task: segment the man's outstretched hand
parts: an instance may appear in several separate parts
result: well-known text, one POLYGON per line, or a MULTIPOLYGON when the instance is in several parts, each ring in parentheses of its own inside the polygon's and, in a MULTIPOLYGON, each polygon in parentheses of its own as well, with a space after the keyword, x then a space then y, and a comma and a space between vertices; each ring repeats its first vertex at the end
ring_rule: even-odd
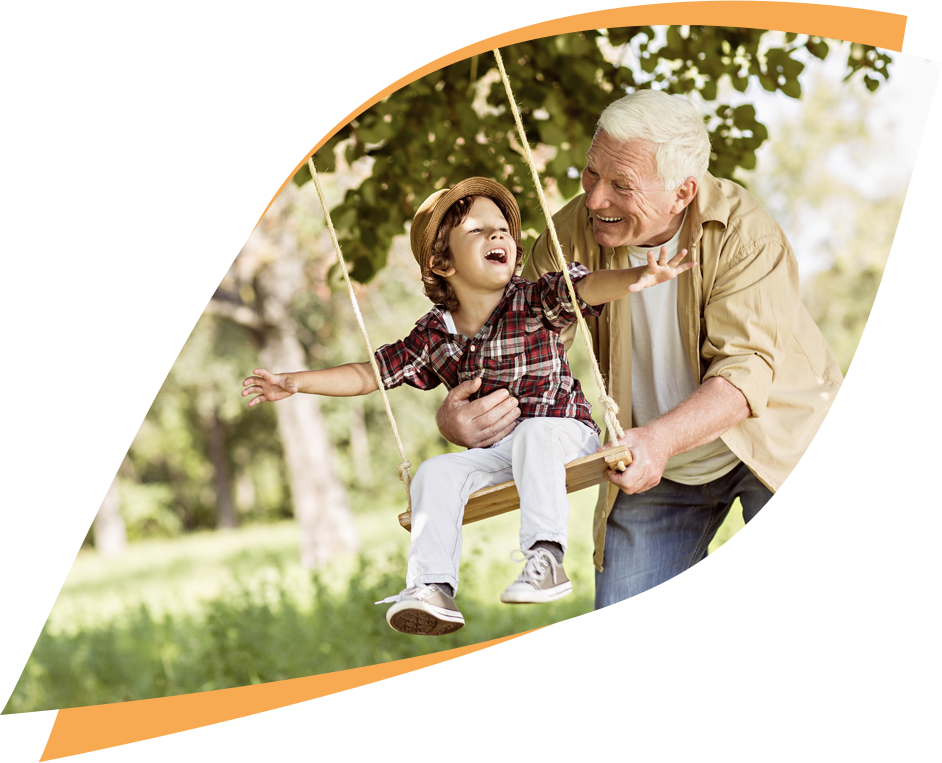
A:
POLYGON ((468 399, 480 388, 481 379, 477 378, 462 383, 450 390, 436 416, 437 424, 442 436, 456 445, 471 448, 486 447, 500 440, 515 428, 520 413, 518 403, 506 390, 498 390, 474 401, 468 399))

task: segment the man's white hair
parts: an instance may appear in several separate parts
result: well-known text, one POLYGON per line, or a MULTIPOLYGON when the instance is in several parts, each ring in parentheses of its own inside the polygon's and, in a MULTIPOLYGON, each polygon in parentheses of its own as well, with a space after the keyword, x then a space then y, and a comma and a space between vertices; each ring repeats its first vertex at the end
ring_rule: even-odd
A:
POLYGON ((657 144, 655 163, 656 170, 665 190, 678 189, 689 176, 699 181, 708 167, 711 149, 708 132, 701 116, 686 99, 655 90, 641 90, 625 96, 609 105, 601 114, 598 126, 614 139, 621 142, 642 141, 657 144))

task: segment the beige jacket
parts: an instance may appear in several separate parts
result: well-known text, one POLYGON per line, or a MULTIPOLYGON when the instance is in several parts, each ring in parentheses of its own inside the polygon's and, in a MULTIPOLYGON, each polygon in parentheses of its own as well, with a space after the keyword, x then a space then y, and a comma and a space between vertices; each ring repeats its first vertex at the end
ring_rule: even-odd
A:
MULTIPOLYGON (((753 414, 721 436, 723 441, 771 491, 777 490, 802 456, 826 415, 842 380, 840 370, 820 331, 800 301, 797 261, 785 234, 753 196, 737 184, 706 174, 690 207, 679 244, 699 266, 679 275, 677 307, 691 369, 698 384, 713 376, 725 377, 745 395, 753 414)), ((622 426, 631 425, 631 333, 630 296, 608 304, 600 317, 586 319, 609 393, 619 405, 622 426)), ((594 270, 627 264, 626 249, 601 248, 594 240, 589 211, 581 194, 553 216, 564 257, 594 270)), ((609 483, 602 484, 594 518, 595 566, 602 569, 606 519, 619 489, 609 483)), ((559 269, 546 232, 535 243, 522 275, 530 280, 559 269)), ((568 348, 575 333, 572 327, 563 336, 568 348)))

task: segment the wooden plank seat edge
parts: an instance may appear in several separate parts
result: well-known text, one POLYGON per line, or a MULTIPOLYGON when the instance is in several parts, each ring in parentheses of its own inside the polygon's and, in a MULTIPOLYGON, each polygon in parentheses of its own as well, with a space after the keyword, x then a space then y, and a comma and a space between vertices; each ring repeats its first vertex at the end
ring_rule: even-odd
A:
MULTIPOLYGON (((566 465, 566 484, 567 494, 600 484, 605 480, 606 469, 622 470, 632 461, 631 455, 626 446, 615 446, 575 460, 566 465)), ((477 491, 471 495, 465 509, 463 523, 466 524, 502 514, 519 508, 519 497, 514 481, 509 481, 477 491)), ((407 511, 399 515, 399 522, 404 529, 411 531, 411 512, 407 511)))

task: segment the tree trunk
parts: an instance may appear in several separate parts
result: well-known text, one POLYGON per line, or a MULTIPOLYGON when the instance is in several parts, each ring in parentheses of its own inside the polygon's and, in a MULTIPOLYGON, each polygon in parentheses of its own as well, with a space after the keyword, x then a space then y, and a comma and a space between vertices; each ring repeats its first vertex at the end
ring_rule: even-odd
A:
MULTIPOLYGON (((299 394, 275 405, 278 424, 285 453, 295 514, 301 529, 300 549, 302 566, 309 569, 321 566, 339 551, 358 551, 359 543, 346 491, 336 474, 333 453, 315 395, 299 394)), ((305 352, 294 334, 282 328, 270 332, 261 354, 263 366, 280 371, 299 370, 306 368, 305 352)))
POLYGON ((350 398, 351 434, 351 450, 354 461, 357 465, 357 472, 361 485, 369 487, 373 482, 370 454, 366 428, 365 408, 362 397, 350 398))
POLYGON ((94 514, 95 550, 103 556, 114 556, 121 553, 128 546, 128 535, 121 512, 121 495, 118 485, 118 474, 115 464, 112 437, 107 425, 108 415, 100 410, 87 415, 85 427, 85 461, 88 466, 88 486, 92 496, 92 507, 94 514))
POLYGON ((224 424, 219 417, 218 410, 214 409, 207 422, 208 434, 208 447, 210 460, 213 466, 216 491, 216 527, 232 529, 238 526, 238 517, 235 510, 232 492, 232 480, 226 450, 226 434, 224 424))

